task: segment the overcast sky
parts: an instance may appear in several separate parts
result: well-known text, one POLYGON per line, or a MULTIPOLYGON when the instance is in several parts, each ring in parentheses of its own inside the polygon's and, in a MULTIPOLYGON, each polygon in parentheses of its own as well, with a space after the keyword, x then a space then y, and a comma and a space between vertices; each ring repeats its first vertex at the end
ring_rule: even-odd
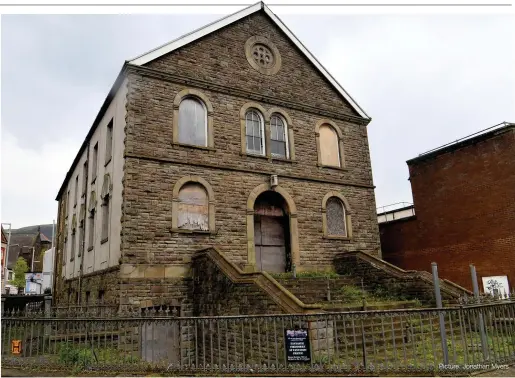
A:
MULTIPOLYGON (((515 18, 509 15, 449 14, 390 15, 386 14, 340 15, 293 15, 286 10, 276 13, 366 111, 373 119, 368 128, 377 206, 412 200, 406 160, 428 150, 503 121, 515 121, 515 18)), ((2 15, 1 23, 1 222, 12 222, 13 228, 51 222, 57 215, 56 194, 81 144, 124 61, 219 18, 220 14, 172 15, 2 15)))

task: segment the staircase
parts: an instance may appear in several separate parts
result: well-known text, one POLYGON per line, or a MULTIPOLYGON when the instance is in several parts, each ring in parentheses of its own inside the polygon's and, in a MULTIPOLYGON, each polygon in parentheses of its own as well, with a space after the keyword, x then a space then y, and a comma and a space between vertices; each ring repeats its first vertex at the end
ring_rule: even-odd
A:
MULTIPOLYGON (((194 316, 211 315, 291 314, 309 314, 325 312, 401 309, 432 305, 434 297, 431 276, 426 272, 407 272, 383 261, 374 256, 360 252, 344 253, 334 260, 338 274, 333 274, 294 278, 286 274, 275 277, 265 272, 244 272, 226 257, 217 248, 211 247, 197 252, 192 260, 193 276, 194 316)), ((442 297, 449 302, 467 290, 448 281, 441 280, 442 297)))

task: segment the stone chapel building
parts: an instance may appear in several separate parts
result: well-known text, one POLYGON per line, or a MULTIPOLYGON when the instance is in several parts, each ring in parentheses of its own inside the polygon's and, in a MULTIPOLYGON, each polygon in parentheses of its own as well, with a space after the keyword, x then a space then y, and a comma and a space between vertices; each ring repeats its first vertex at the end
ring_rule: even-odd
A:
POLYGON ((175 301, 191 300, 189 284, 193 254, 204 248, 214 247, 242 271, 285 272, 289 271, 332 270, 335 254, 349 251, 362 251, 378 255, 380 247, 366 125, 372 120, 270 9, 260 2, 133 59, 125 62, 67 174, 56 198, 59 203, 55 291, 57 305, 107 303, 145 307, 175 301))

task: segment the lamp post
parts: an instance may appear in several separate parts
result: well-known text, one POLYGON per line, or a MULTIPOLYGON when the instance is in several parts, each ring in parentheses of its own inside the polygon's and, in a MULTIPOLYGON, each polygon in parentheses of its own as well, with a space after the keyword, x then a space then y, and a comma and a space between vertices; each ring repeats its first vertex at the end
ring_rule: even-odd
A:
POLYGON ((12 226, 11 228, 11 223, 2 223, 2 227, 4 225, 8 225, 9 227, 8 239, 7 244, 5 259, 4 264, 4 287, 3 285, 4 291, 7 284, 7 269, 9 253, 10 243, 11 236, 11 232, 12 226))

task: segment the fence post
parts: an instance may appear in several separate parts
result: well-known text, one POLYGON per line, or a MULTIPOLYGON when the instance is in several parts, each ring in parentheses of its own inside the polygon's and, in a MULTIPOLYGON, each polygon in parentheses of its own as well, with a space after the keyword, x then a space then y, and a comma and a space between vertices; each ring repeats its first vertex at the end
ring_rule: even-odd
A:
MULTIPOLYGON (((51 319, 51 312, 52 296, 45 296, 44 299, 44 306, 45 318, 51 319)), ((45 336, 49 336, 51 332, 51 323, 49 320, 45 325, 45 336)))
MULTIPOLYGON (((479 320, 480 336, 482 352, 484 360, 488 360, 487 340, 485 332, 484 322, 483 315, 480 308, 479 311, 479 320)), ((476 269, 474 265, 470 263, 470 270, 472 281, 474 296, 479 305, 480 300, 478 283, 477 278, 476 269)))
MULTIPOLYGON (((439 321, 441 340, 443 354, 444 364, 447 365, 449 364, 449 360, 447 343, 445 326, 444 313, 441 311, 439 311, 439 321)), ((432 268, 433 280, 435 295, 436 303, 438 310, 443 308, 440 289, 437 264, 434 262, 431 263, 432 268)))

